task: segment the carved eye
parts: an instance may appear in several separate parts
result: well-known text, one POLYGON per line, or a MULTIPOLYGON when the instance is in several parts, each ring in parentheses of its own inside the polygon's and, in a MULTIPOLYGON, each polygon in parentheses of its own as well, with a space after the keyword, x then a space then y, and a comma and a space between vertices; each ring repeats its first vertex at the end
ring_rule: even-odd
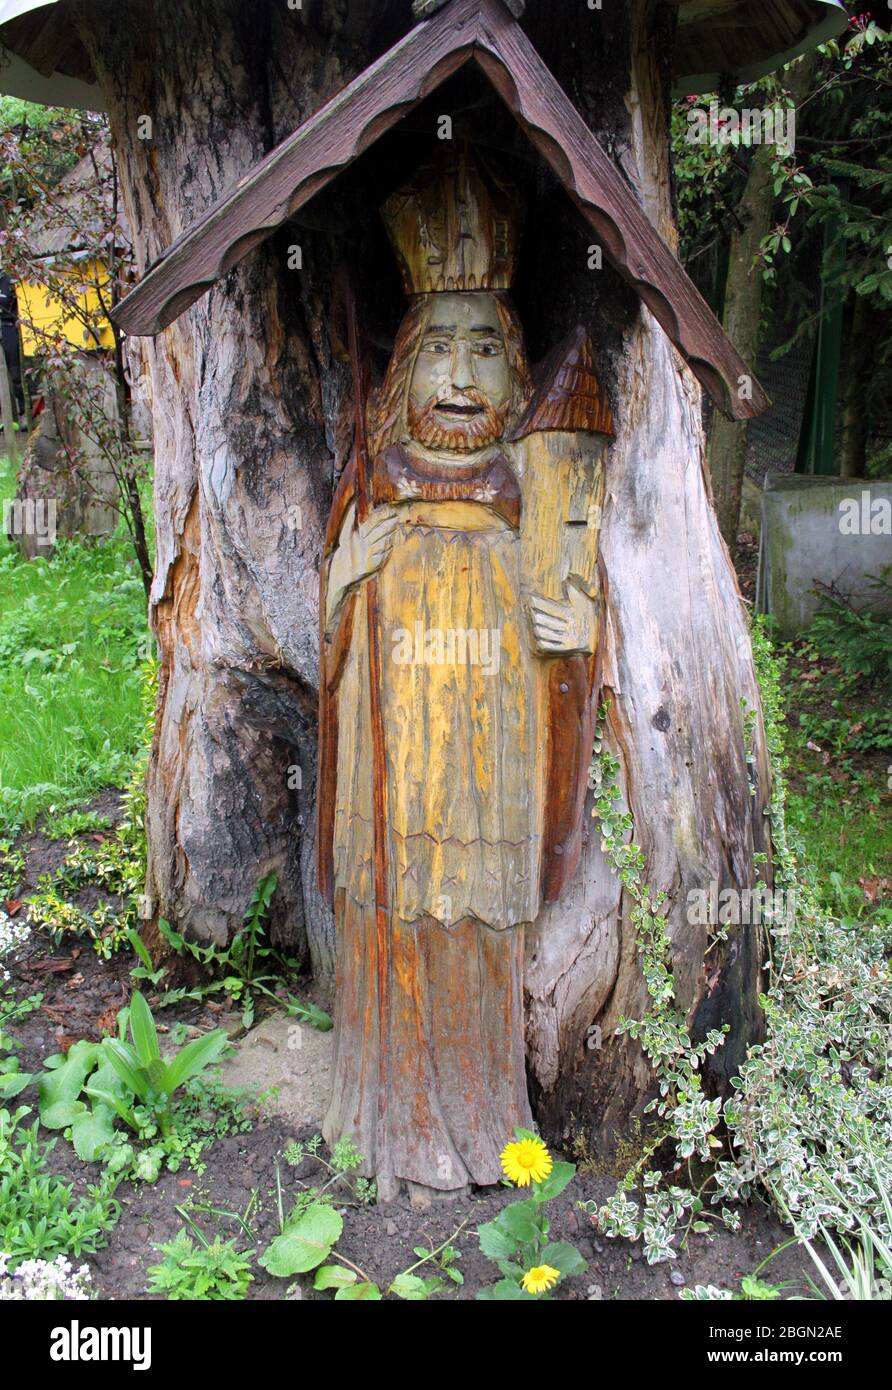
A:
POLYGON ((425 351, 442 355, 450 351, 450 345, 444 340, 432 340, 425 344, 425 351))
POLYGON ((495 341, 479 343, 476 347, 476 351, 478 355, 491 356, 499 355, 502 351, 502 345, 495 341))

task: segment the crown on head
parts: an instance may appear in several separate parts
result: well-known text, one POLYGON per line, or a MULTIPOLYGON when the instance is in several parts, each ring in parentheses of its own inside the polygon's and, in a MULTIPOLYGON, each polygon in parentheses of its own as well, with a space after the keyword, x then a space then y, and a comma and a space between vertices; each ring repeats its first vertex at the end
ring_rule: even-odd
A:
POLYGON ((448 291, 500 290, 509 288, 514 272, 516 244, 522 219, 521 203, 516 187, 495 171, 481 153, 466 142, 449 143, 433 158, 423 163, 411 180, 390 196, 381 207, 381 214, 398 260, 407 295, 448 291))

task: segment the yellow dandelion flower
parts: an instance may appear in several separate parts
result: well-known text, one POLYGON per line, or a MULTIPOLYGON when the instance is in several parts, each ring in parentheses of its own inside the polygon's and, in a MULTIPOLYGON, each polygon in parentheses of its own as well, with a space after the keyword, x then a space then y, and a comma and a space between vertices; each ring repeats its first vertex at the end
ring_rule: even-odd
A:
POLYGON ((500 1155, 501 1164, 506 1177, 517 1186, 527 1186, 532 1182, 539 1184, 547 1177, 553 1166, 553 1160, 544 1143, 539 1138, 525 1138, 508 1143, 500 1155))
POLYGON ((530 1293, 537 1294, 547 1291, 556 1284, 560 1276, 559 1271, 547 1265, 530 1268, 523 1276, 521 1282, 523 1288, 530 1293))

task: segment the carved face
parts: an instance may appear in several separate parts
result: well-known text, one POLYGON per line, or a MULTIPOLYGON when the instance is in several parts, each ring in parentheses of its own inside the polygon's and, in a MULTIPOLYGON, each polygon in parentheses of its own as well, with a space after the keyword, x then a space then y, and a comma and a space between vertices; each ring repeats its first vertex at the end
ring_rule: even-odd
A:
POLYGON ((414 364, 409 389, 407 419, 410 436, 430 448, 466 453, 487 446, 501 436, 512 402, 512 378, 502 327, 494 296, 483 292, 439 293, 432 296, 433 305, 414 364))

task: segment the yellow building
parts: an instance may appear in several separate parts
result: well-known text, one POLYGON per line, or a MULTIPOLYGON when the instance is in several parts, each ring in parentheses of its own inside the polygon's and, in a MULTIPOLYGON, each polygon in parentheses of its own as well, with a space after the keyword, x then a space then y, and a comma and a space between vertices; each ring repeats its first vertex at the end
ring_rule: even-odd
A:
POLYGON ((107 264, 95 251, 97 213, 107 218, 108 210, 99 206, 106 199, 111 163, 108 148, 102 143, 70 170, 59 186, 50 211, 38 214, 29 228, 28 241, 33 265, 46 272, 17 282, 16 290, 24 356, 39 356, 46 351, 52 338, 60 332, 69 343, 87 352, 113 348, 114 335, 104 309, 111 304, 111 284, 107 264))
POLYGON ((87 351, 112 348, 114 344, 112 328, 103 311, 104 304, 110 303, 110 287, 108 271, 103 262, 91 258, 81 266, 54 270, 49 264, 47 282, 19 282, 16 289, 21 328, 22 349, 25 356, 36 356, 45 351, 48 339, 61 331, 68 342, 87 351), (68 282, 65 287, 54 285, 55 278, 68 282))

